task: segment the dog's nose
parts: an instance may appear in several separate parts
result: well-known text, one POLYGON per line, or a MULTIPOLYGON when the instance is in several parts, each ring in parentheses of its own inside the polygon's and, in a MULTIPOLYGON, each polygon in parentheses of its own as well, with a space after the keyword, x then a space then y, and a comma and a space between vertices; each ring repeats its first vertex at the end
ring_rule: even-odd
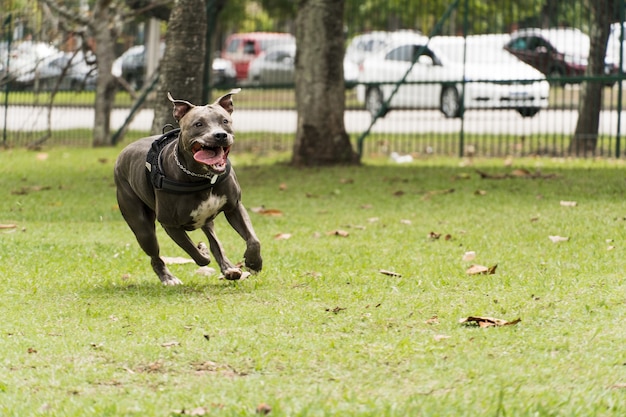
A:
POLYGON ((225 132, 215 132, 213 136, 215 140, 220 141, 226 141, 228 138, 228 134, 225 132))

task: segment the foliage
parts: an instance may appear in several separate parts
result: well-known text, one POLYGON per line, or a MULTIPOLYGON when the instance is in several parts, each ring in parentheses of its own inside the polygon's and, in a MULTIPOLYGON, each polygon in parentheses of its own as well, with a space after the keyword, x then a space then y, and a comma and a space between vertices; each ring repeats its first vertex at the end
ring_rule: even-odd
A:
MULTIPOLYGON (((404 166, 371 159, 364 167, 300 170, 261 161, 251 164, 252 155, 233 155, 246 203, 263 246, 267 269, 243 282, 231 283, 195 274, 193 265, 172 265, 186 285, 176 288, 162 288, 116 208, 111 173, 117 149, 78 150, 58 148, 41 154, 16 149, 0 153, 3 170, 0 187, 7 192, 0 202, 0 225, 16 227, 0 229, 0 313, 0 413, 4 416, 43 415, 206 415, 239 416, 268 412, 273 416, 535 415, 540 416, 618 416, 626 413, 624 359, 619 347, 624 344, 625 235, 623 201, 623 163, 613 161, 517 160, 510 167, 497 160, 460 164, 458 159, 423 159, 404 166), (458 323, 473 316, 485 316, 520 322, 506 327, 486 328, 458 323), (499 266, 493 275, 466 275, 470 263, 499 266), (517 170, 543 174, 535 178, 512 175, 517 170), (462 260, 469 251, 477 252, 474 261, 462 260), (570 238, 553 244, 551 235, 570 238), (480 178, 477 169, 495 178, 480 178), (268 214, 252 210, 264 206, 268 214)), ((244 250, 241 240, 220 217, 216 231, 234 260, 244 250)), ((160 229, 164 256, 184 256, 160 229)))

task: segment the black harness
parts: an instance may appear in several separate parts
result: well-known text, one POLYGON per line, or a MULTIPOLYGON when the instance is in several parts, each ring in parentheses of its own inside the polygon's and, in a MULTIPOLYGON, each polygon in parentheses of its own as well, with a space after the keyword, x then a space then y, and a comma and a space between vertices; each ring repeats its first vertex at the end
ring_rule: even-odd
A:
POLYGON ((207 178, 203 181, 187 182, 182 182, 168 179, 165 175, 162 165, 162 151, 168 144, 178 139, 180 128, 176 128, 167 132, 153 142, 146 158, 146 175, 156 190, 177 194, 181 194, 192 193, 206 190, 211 188, 218 184, 228 177, 231 167, 231 162, 227 159, 227 165, 224 173, 216 175, 212 178, 207 178))

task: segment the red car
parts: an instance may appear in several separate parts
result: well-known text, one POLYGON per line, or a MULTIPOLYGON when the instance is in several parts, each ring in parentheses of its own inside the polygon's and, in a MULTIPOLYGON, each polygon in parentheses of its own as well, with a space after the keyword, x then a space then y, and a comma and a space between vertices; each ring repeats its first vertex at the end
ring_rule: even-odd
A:
MULTIPOLYGON (((555 28, 547 29, 529 28, 516 31, 511 35, 511 39, 504 48, 524 62, 534 67, 546 75, 549 79, 553 79, 555 84, 563 84, 569 82, 580 82, 580 79, 566 80, 567 77, 579 77, 584 75, 588 62, 590 43, 589 37, 580 30, 573 28, 555 28)), ((605 62, 605 75, 617 73, 617 68, 612 62, 605 62)))
POLYGON ((288 33, 260 32, 254 32, 250 33, 241 33, 230 35, 226 40, 222 54, 222 58, 230 61, 235 65, 236 75, 238 80, 246 80, 248 73, 248 68, 251 61, 269 48, 278 45, 295 45, 295 37, 288 33))

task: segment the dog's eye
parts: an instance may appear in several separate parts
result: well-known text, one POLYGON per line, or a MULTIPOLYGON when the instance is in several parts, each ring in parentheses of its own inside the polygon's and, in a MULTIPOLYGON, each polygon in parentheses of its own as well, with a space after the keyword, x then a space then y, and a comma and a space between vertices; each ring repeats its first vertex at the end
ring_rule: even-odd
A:
POLYGON ((223 124, 227 125, 229 123, 228 119, 223 119, 223 124))
POLYGON ((201 122, 197 122, 194 124, 196 125, 194 126, 199 128, 203 126, 203 123, 201 122))

